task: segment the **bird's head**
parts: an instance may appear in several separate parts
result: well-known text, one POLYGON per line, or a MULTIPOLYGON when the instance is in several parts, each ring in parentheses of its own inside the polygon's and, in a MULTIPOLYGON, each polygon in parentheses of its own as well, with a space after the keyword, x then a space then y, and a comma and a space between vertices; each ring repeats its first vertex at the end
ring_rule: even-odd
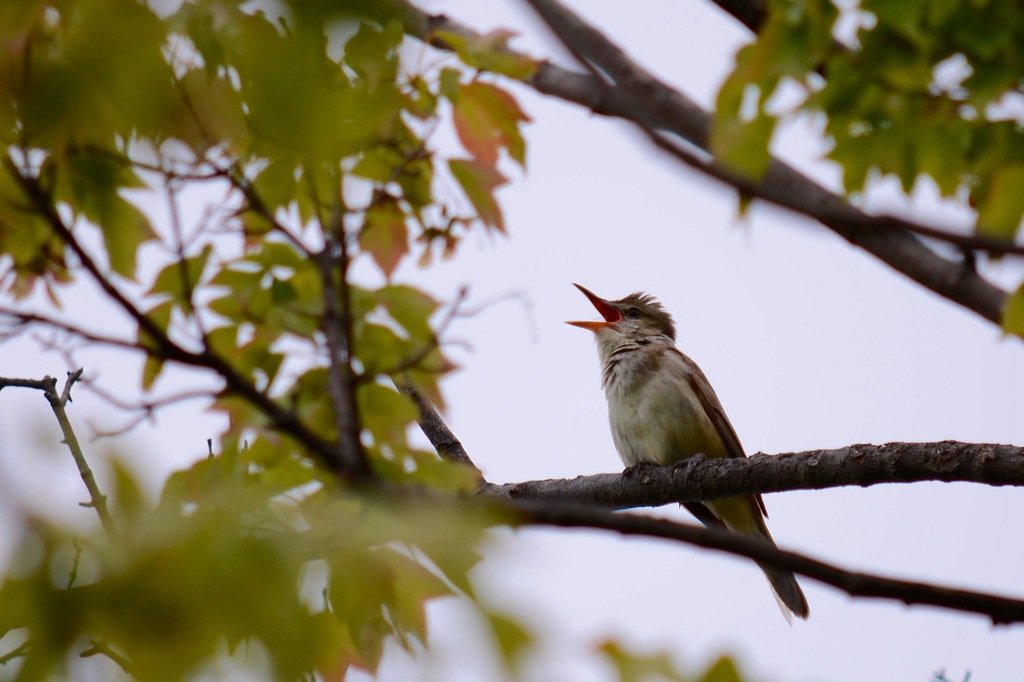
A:
POLYGON ((600 321, 571 321, 567 324, 590 330, 600 338, 610 334, 624 341, 629 341, 658 336, 663 336, 675 342, 675 326, 671 316, 658 301, 648 294, 637 292, 615 301, 608 301, 597 296, 582 286, 574 284, 591 302, 604 319, 600 321))

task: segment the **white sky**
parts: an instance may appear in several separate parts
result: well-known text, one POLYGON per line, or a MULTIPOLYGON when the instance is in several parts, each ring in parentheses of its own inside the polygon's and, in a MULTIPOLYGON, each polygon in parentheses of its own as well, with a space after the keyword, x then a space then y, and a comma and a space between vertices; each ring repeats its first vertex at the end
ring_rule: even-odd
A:
MULTIPOLYGON (((448 422, 491 482, 583 475, 622 469, 611 441, 594 345, 587 332, 564 325, 565 320, 594 318, 594 310, 570 284, 575 281, 610 299, 641 289, 659 297, 677 319, 681 348, 702 364, 749 453, 784 452, 868 442, 957 440, 1023 443, 1024 423, 1018 414, 1023 353, 1019 342, 1002 340, 994 326, 928 292, 810 221, 761 205, 737 223, 735 195, 663 158, 629 127, 515 86, 514 93, 535 122, 527 128, 528 170, 499 193, 510 235, 508 240, 471 236, 453 261, 425 272, 408 265, 397 277, 449 297, 466 283, 476 303, 512 293, 521 295, 454 324, 452 336, 472 346, 449 350, 463 368, 447 382, 448 422)), ((736 559, 672 543, 630 540, 599 533, 530 530, 498 534, 474 577, 488 599, 536 626, 548 651, 528 679, 605 682, 610 671, 586 661, 589 648, 612 635, 643 649, 669 648, 688 670, 702 669, 721 653, 733 653, 749 679, 798 681, 925 680, 944 667, 951 679, 1000 680, 1021 678, 1022 627, 994 629, 979 617, 887 602, 856 600, 804 579, 812 618, 787 627, 758 568, 736 559)), ((1024 553, 1018 537, 1004 533, 1024 511, 1024 492, 970 485, 919 484, 767 495, 771 529, 779 544, 846 567, 1024 597, 1024 553)), ((745 35, 743 29, 708 2, 590 0, 572 3, 657 75, 708 105, 745 35)), ((0 515, 23 504, 80 515, 67 501, 85 499, 73 465, 60 449, 42 396, 0 392, 0 515)), ((473 639, 461 608, 450 602, 431 607, 437 656, 426 662, 389 655, 379 679, 495 679, 487 657, 465 651, 473 639)), ((221 426, 188 404, 168 411, 118 446, 153 477, 205 453, 205 440, 221 426)), ((515 44, 537 56, 550 56, 555 46, 518 1, 437 0, 423 5, 483 31, 503 27, 523 32, 515 44)), ((871 198, 871 205, 960 226, 969 218, 923 191, 909 203, 884 185, 871 198)), ((64 372, 61 358, 21 343, 0 347, 0 374, 35 377, 64 372)), ((837 187, 837 170, 812 158, 822 150, 810 127, 794 127, 779 140, 777 152, 837 187)), ((93 352, 82 356, 108 387, 136 380, 116 354, 93 352)), ((110 426, 113 413, 83 391, 71 413, 80 425, 88 414, 110 426)), ((1006 263, 994 273, 1006 283, 1021 277, 1019 263, 1006 263)), ((89 293, 72 294, 71 305, 88 311, 89 293)), ((688 521, 685 512, 662 511, 688 521)))

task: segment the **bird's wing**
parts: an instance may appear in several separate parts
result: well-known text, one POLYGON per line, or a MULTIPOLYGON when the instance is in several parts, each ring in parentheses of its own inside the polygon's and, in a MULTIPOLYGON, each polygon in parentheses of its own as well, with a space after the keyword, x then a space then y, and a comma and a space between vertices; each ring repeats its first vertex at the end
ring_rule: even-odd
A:
MULTIPOLYGON (((688 367, 687 379, 718 432, 727 450, 730 457, 747 457, 740 441, 709 381, 697 364, 690 358, 676 349, 688 367)), ((762 514, 767 518, 767 512, 761 495, 755 495, 756 505, 762 514)))

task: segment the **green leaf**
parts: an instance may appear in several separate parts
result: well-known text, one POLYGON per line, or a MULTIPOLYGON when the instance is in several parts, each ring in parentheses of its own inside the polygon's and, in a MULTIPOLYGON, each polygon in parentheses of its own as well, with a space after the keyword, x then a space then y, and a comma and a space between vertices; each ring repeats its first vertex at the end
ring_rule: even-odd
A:
POLYGON ((525 80, 533 76, 541 63, 509 49, 507 45, 509 39, 516 36, 514 32, 500 29, 469 38, 453 32, 443 30, 434 32, 433 37, 444 41, 455 50, 464 63, 477 69, 498 73, 519 80, 525 80))
POLYGON ((183 104, 177 111, 177 120, 173 123, 174 134, 196 152, 200 158, 212 147, 223 145, 229 150, 237 153, 247 148, 251 142, 241 96, 226 76, 215 76, 206 71, 192 68, 179 80, 180 96, 183 104))
POLYGON ((166 295, 190 312, 192 296, 202 277, 214 247, 208 243, 198 255, 179 261, 175 260, 166 266, 157 276, 147 295, 166 295))
POLYGON ((700 679, 700 682, 742 682, 742 679, 731 658, 727 657, 722 657, 713 664, 700 679))
POLYGON ((460 140, 469 153, 478 160, 493 165, 497 162, 499 151, 504 148, 521 166, 525 166, 525 144, 519 129, 521 122, 527 122, 531 120, 520 108, 512 96, 505 91, 491 84, 476 81, 459 87, 459 96, 454 102, 453 118, 460 140))
POLYGON ((498 172, 492 165, 475 160, 451 159, 448 167, 485 224, 504 233, 505 228, 502 214, 493 194, 496 189, 507 183, 507 179, 498 172))
POLYGON ((405 215, 397 201, 389 197, 384 197, 374 202, 366 212, 363 227, 359 234, 359 240, 361 248, 369 253, 385 276, 389 280, 400 262, 409 251, 408 234, 405 215))
POLYGON ((719 121, 713 129, 710 142, 711 151, 722 165, 748 179, 758 181, 767 173, 771 158, 770 143, 776 124, 776 118, 762 113, 749 122, 733 119, 727 122, 719 121))
POLYGON ((161 358, 152 356, 147 356, 144 365, 142 381, 142 388, 146 391, 151 390, 163 369, 165 361, 161 358))
POLYGON ((1006 333, 1013 334, 1018 336, 1024 339, 1024 285, 1021 285, 1007 300, 1003 308, 1000 322, 1003 329, 1006 333))
POLYGON ((402 168, 406 162, 405 157, 394 148, 387 146, 377 146, 363 152, 359 160, 352 169, 352 174, 381 183, 386 183, 393 180, 397 169, 402 168))
POLYGON ((142 244, 155 238, 155 234, 146 216, 118 194, 121 189, 145 187, 140 179, 124 164, 114 159, 97 155, 73 154, 66 158, 58 171, 57 199, 69 203, 72 209, 83 214, 100 229, 112 271, 130 279, 134 278, 137 251, 142 244))
POLYGON ((655 677, 684 682, 685 678, 677 671, 672 663, 671 658, 667 653, 640 655, 627 651, 619 644, 613 641, 608 641, 599 647, 599 651, 609 658, 615 669, 621 682, 640 682, 655 677))
POLYGON ((428 645, 427 636, 427 621, 425 611, 426 603, 435 598, 452 595, 453 591, 439 578, 414 560, 390 548, 383 548, 377 553, 388 562, 393 581, 393 599, 387 604, 389 616, 405 648, 412 651, 413 647, 409 635, 424 645, 428 645))
POLYGON ((375 442, 387 444, 393 447, 404 447, 406 442, 406 432, 419 416, 415 407, 407 397, 393 389, 377 383, 364 383, 357 389, 357 401, 364 428, 372 434, 375 442))
POLYGON ((399 285, 391 285, 376 290, 374 294, 381 304, 388 312, 394 320, 400 324, 412 340, 424 343, 433 342, 433 332, 430 326, 429 319, 438 308, 440 304, 428 294, 414 287, 399 285))
POLYGON ((361 78, 375 86, 380 83, 394 81, 398 71, 398 58, 395 50, 402 40, 403 32, 401 25, 397 22, 391 22, 381 29, 367 23, 360 24, 358 31, 345 45, 345 64, 354 70, 361 78))
POLYGON ((977 229, 979 234, 1010 240, 1014 238, 1019 228, 1024 210, 1024 165, 1013 164, 995 168, 987 179, 977 199, 978 216, 977 229))
POLYGON ((486 616, 489 622, 494 638, 502 655, 503 661, 507 669, 514 670, 521 661, 522 657, 534 644, 534 635, 518 622, 508 617, 492 612, 487 612, 486 616))

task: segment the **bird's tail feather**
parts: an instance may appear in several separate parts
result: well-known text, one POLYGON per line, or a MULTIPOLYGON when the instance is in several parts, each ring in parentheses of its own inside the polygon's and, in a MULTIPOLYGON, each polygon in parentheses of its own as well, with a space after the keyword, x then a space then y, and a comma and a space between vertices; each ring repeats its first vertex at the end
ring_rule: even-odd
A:
POLYGON ((809 614, 809 607, 807 601, 792 572, 779 569, 759 564, 767 579, 782 612, 790 624, 794 615, 805 620, 809 614))

